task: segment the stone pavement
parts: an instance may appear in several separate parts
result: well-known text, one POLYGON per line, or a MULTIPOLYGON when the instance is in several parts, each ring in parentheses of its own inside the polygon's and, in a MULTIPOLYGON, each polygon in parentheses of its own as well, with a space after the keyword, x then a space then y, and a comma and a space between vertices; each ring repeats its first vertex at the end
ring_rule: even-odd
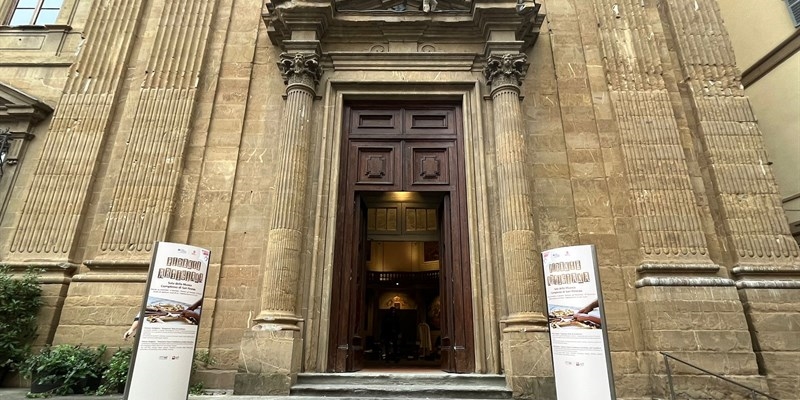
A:
MULTIPOLYGON (((230 393, 206 395, 190 395, 188 400, 335 400, 391 400, 391 399, 372 397, 338 397, 332 398, 328 397, 306 396, 293 396, 289 397, 283 396, 244 396, 234 395, 230 393)), ((123 396, 120 393, 115 395, 102 396, 86 395, 55 396, 48 398, 54 400, 122 400, 123 396)), ((0 400, 29 400, 26 396, 28 390, 15 388, 0 388, 0 400)), ((424 398, 405 398, 402 400, 432 400, 432 397, 424 398)), ((181 400, 179 399, 160 399, 155 397, 150 400, 181 400)), ((460 400, 458 399, 447 399, 450 400, 460 400)))
MULTIPOLYGON (((278 396, 235 396, 229 393, 224 394, 208 395, 190 395, 188 399, 197 400, 286 400, 288 397, 278 396)), ((122 400, 123 397, 120 393, 116 395, 101 396, 87 395, 55 396, 48 398, 55 400, 122 400)), ((28 389, 6 388, 0 388, 0 400, 29 400, 26 396, 28 389)), ((311 400, 316 398, 306 397, 292 397, 291 400, 311 400)), ((151 400, 172 400, 170 399, 160 399, 154 398, 151 400)))

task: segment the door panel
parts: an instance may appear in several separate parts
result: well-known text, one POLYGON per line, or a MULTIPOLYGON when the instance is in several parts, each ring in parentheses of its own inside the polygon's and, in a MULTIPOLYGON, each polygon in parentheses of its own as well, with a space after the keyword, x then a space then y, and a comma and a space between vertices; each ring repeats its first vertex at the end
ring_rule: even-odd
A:
POLYGON ((350 146, 349 178, 354 190, 377 190, 398 191, 402 188, 401 152, 399 143, 363 142, 353 142, 350 146))
POLYGON ((387 135, 399 135, 402 131, 402 110, 398 109, 350 108, 349 126, 351 135, 370 135, 374 134, 387 135))
POLYGON ((441 108, 427 107, 422 109, 406 109, 404 113, 404 133, 408 135, 415 135, 419 134, 426 135, 449 135, 456 136, 458 127, 456 111, 453 107, 441 108))
POLYGON ((455 188, 455 155, 453 150, 455 146, 453 141, 422 142, 418 141, 404 142, 404 190, 411 191, 449 191, 455 188))
POLYGON ((442 362, 441 367, 445 372, 468 373, 474 371, 474 355, 472 319, 472 305, 471 286, 469 280, 468 246, 466 240, 461 231, 463 227, 458 205, 453 203, 451 198, 448 194, 443 200, 441 208, 441 224, 442 232, 440 244, 441 264, 440 277, 440 289, 443 310, 442 343, 442 362))
POLYGON ((365 308, 365 284, 366 274, 365 270, 367 237, 366 232, 366 209, 359 194, 355 193, 353 198, 344 207, 344 213, 352 217, 347 219, 353 223, 344 224, 341 233, 341 239, 337 241, 338 248, 345 250, 339 252, 338 273, 334 275, 332 309, 337 311, 331 314, 331 348, 329 348, 329 363, 328 370, 334 372, 354 372, 363 368, 363 360, 364 342, 362 334, 363 329, 362 324, 365 308))
POLYGON ((365 320, 366 269, 367 223, 367 209, 360 196, 356 194, 354 214, 355 234, 353 240, 356 257, 353 269, 353 283, 351 287, 350 300, 354 302, 350 316, 350 352, 348 356, 347 372, 353 372, 363 369, 364 353, 363 321, 365 320))
POLYGON ((450 215, 449 199, 446 195, 439 210, 441 235, 440 236, 440 296, 442 308, 441 321, 441 345, 440 349, 441 359, 441 370, 448 372, 457 372, 454 361, 455 359, 453 352, 453 337, 454 323, 452 301, 452 269, 451 248, 450 215))

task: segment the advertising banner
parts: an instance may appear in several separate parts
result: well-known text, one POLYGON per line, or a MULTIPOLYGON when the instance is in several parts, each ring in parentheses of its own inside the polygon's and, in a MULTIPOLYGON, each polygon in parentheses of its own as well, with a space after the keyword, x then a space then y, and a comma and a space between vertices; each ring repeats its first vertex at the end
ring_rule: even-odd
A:
POLYGON ((552 249, 542 252, 551 345, 557 396, 558 400, 615 399, 612 373, 603 306, 603 301, 600 287, 595 249, 593 245, 582 245, 552 249))
POLYGON ((192 362, 202 311, 202 304, 206 283, 210 254, 208 250, 183 244, 163 242, 156 242, 150 267, 146 290, 139 316, 139 327, 125 394, 125 400, 179 400, 187 398, 192 362))

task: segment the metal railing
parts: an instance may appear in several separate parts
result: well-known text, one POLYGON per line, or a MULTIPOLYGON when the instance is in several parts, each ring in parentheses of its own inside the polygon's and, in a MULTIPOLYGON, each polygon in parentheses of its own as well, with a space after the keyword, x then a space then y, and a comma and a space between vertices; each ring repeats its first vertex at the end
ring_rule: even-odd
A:
POLYGON ((773 400, 780 400, 758 390, 739 383, 719 374, 714 373, 702 368, 683 360, 677 358, 665 352, 660 352, 664 358, 665 363, 670 394, 670 400, 676 400, 673 384, 671 369, 669 362, 669 359, 671 359, 703 372, 704 373, 720 379, 731 384, 735 385, 748 391, 750 394, 751 399, 756 400, 760 396, 773 400))

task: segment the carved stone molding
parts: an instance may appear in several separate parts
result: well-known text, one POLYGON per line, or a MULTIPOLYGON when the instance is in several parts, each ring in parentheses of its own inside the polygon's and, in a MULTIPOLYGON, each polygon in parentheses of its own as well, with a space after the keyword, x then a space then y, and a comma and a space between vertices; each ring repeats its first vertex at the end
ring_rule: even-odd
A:
POLYGON ((503 55, 491 55, 487 60, 487 65, 484 70, 487 83, 490 87, 497 88, 510 85, 518 88, 521 85, 528 68, 527 58, 525 54, 507 54, 503 55))
MULTIPOLYGON (((375 0, 309 0, 305 1, 279 0, 268 0, 261 14, 272 43, 288 52, 287 42, 291 42, 297 31, 313 32, 318 40, 324 40, 327 46, 338 43, 350 43, 353 37, 371 38, 372 43, 381 43, 417 41, 417 46, 423 43, 452 42, 455 37, 461 43, 473 44, 489 41, 492 31, 507 31, 513 33, 515 41, 519 41, 516 51, 525 51, 535 44, 544 20, 544 14, 539 12, 541 5, 532 0, 476 0, 465 2, 454 0, 438 0, 438 6, 430 8, 428 12, 423 11, 423 0, 408 0, 405 11, 393 6, 401 5, 401 0, 382 2, 375 0)), ((327 55, 328 51, 323 50, 322 54, 327 55)))
POLYGON ((24 143, 33 139, 32 129, 35 125, 46 118, 53 111, 52 107, 37 99, 10 86, 0 83, 0 131, 4 128, 8 130, 10 146, 6 155, 6 163, 10 165, 16 164, 24 151, 24 143))
POLYGON ((282 53, 280 56, 281 59, 278 64, 285 83, 290 87, 296 85, 304 86, 313 92, 322 75, 322 69, 319 63, 319 55, 312 53, 282 53))

